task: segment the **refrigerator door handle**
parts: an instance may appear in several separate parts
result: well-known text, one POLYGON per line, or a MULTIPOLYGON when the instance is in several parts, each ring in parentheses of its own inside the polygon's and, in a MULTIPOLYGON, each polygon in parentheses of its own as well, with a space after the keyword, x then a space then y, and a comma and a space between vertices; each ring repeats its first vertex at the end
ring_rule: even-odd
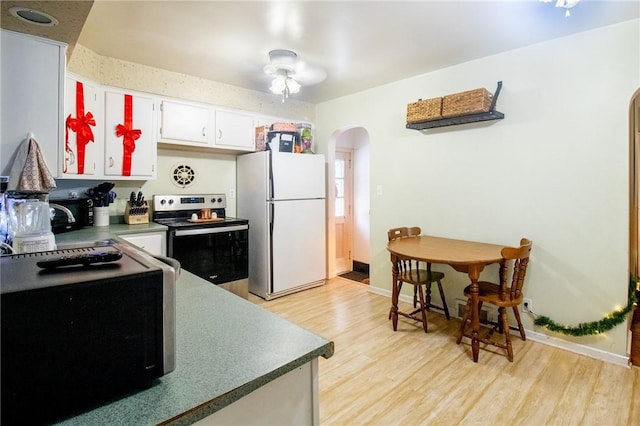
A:
POLYGON ((272 200, 274 199, 274 177, 273 172, 272 155, 273 155, 271 151, 269 149, 268 154, 268 158, 269 188, 269 199, 272 200))
POLYGON ((274 219, 275 211, 275 207, 273 202, 268 203, 270 207, 269 220, 269 256, 269 272, 268 291, 270 294, 274 292, 274 274, 273 241, 274 219))
POLYGON ((273 202, 270 203, 270 207, 269 224, 269 230, 270 236, 273 236, 273 231, 275 219, 275 207, 273 202))

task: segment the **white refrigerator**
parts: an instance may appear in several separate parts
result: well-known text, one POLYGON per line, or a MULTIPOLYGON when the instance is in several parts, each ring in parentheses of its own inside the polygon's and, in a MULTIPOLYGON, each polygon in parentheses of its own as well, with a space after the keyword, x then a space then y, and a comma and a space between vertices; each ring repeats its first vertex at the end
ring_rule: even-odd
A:
POLYGON ((237 156, 237 216, 249 220, 249 291, 267 300, 325 283, 326 273, 325 159, 322 155, 264 151, 237 156))

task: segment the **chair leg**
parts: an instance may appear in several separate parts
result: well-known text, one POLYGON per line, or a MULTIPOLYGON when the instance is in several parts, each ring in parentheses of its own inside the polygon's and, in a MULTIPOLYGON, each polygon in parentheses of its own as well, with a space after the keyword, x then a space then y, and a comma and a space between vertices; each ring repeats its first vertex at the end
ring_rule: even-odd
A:
POLYGON ((448 308, 446 302, 444 294, 442 285, 440 280, 438 280, 437 283, 439 291, 439 292, 442 302, 443 307, 447 320, 450 320, 450 316, 448 308))
POLYGON ((417 286, 414 286, 413 293, 413 308, 416 308, 417 306, 417 299, 418 301, 417 294, 417 286))
POLYGON ((521 322, 520 313, 519 315, 518 307, 514 305, 513 309, 514 315, 517 321, 520 334, 522 340, 526 342, 526 337, 524 328, 521 322))
POLYGON ((389 314, 389 319, 392 319, 393 330, 397 332, 398 318, 398 306, 393 303, 393 299, 397 302, 403 282, 399 281, 394 284, 393 292, 396 293, 392 297, 392 305, 389 314))
POLYGON ((467 303, 465 309, 462 319, 462 322, 456 342, 458 344, 460 344, 464 335, 464 333, 466 326, 466 322, 468 321, 469 317, 469 313, 471 310, 471 299, 467 299, 467 303))
POLYGON ((425 299, 422 287, 421 285, 417 285, 420 304, 420 309, 424 332, 427 333, 427 325, 426 306, 425 299))
POLYGON ((507 356, 510 362, 513 362, 513 350, 511 340, 510 332, 506 310, 507 309, 503 307, 499 307, 499 318, 503 331, 505 338, 506 347, 507 351, 507 356))
POLYGON ((425 308, 428 312, 430 310, 431 302, 431 290, 432 282, 428 282, 425 286, 425 308))

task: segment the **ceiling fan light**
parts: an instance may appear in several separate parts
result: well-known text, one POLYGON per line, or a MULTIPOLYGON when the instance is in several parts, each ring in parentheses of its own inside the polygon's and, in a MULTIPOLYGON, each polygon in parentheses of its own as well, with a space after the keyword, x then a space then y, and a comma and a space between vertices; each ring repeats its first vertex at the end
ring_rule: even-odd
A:
POLYGON ((270 91, 275 94, 282 94, 286 87, 285 81, 286 77, 284 78, 281 76, 276 76, 278 77, 274 78, 272 82, 270 87, 270 91))
POLYGON ((286 81, 286 84, 289 90, 289 93, 294 94, 299 92, 301 87, 301 85, 294 79, 289 77, 286 81))

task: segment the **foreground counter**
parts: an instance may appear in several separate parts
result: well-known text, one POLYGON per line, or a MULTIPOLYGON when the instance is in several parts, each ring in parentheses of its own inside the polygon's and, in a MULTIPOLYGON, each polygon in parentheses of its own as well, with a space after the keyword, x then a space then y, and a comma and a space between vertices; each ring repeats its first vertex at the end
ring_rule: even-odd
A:
POLYGON ((182 269, 177 283, 176 296, 176 367, 174 371, 159 379, 149 388, 58 423, 64 425, 109 424, 148 425, 161 424, 184 425, 199 422, 203 424, 245 424, 249 423, 294 424, 319 424, 318 403, 318 356, 329 358, 333 353, 333 343, 216 286, 182 269))

